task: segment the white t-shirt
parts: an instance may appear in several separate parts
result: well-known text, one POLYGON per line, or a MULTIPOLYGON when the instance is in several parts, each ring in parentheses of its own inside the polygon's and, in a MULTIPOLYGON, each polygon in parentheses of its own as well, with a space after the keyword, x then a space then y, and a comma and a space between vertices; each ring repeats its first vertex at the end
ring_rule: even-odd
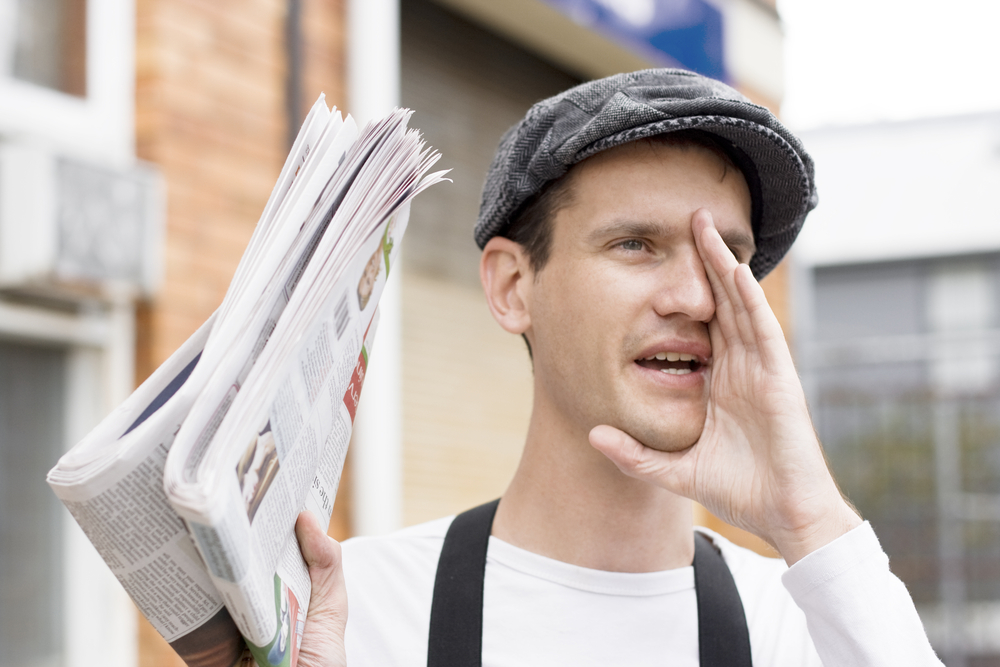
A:
MULTIPOLYGON (((650 665, 698 666, 697 613, 692 566, 652 573, 621 573, 587 569, 547 558, 490 537, 484 588, 483 667, 650 665)), ((781 560, 764 558, 705 530, 720 548, 736 582, 746 612, 754 667, 938 665, 905 587, 888 571, 888 561, 867 523, 787 569, 781 560)), ((443 539, 453 516, 379 537, 351 539, 343 543, 344 569, 348 590, 347 656, 350 667, 426 666, 429 620, 434 578, 443 539)))

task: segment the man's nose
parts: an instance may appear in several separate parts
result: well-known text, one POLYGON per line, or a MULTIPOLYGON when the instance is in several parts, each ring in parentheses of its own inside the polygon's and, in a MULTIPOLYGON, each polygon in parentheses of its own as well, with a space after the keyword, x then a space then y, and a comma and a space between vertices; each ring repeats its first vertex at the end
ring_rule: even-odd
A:
POLYGON ((664 317, 676 314, 683 314, 693 320, 707 323, 714 317, 716 304, 713 292, 702 260, 692 238, 691 243, 677 249, 670 261, 665 263, 662 274, 658 279, 659 286, 657 290, 654 306, 656 313, 664 317))

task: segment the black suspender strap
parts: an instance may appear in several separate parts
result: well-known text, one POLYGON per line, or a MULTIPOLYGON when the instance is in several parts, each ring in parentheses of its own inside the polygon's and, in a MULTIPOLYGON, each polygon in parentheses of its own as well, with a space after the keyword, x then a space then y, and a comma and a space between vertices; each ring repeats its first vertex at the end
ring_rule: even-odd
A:
POLYGON ((698 613, 699 641, 699 664, 703 666, 729 666, 750 667, 752 663, 748 629, 740 596, 728 566, 715 545, 703 533, 695 532, 694 574, 698 613))
POLYGON ((499 501, 495 500, 457 515, 446 534, 436 573, 431 608, 428 653, 428 667, 482 667, 483 593, 487 551, 493 520, 499 501))
MULTIPOLYGON (((432 597, 428 650, 428 667, 482 667, 483 595, 487 549, 493 521, 499 500, 495 500, 458 515, 447 531, 438 564, 432 597)), ((708 538, 700 533, 695 533, 694 577, 698 611, 700 664, 704 667, 751 667, 750 643, 743 606, 730 571, 720 553, 708 538)))

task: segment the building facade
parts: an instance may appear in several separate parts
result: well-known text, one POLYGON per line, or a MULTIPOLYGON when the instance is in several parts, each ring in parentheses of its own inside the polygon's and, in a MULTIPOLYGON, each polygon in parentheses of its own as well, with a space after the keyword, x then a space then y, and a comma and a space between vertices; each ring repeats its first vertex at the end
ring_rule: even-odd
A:
MULTIPOLYGON (((727 80, 756 101, 777 110, 781 100, 781 28, 773 4, 763 0, 620 1, 616 0, 177 0, 0 0, 0 647, 0 666, 179 665, 175 655, 135 610, 43 481, 46 470, 187 338, 218 307, 302 117, 318 94, 364 121, 398 103, 416 110, 412 122, 443 155, 455 183, 434 188, 415 203, 401 272, 385 298, 383 320, 330 533, 338 538, 393 529, 463 509, 501 494, 518 460, 531 406, 531 368, 521 339, 505 334, 491 319, 478 286, 478 254, 471 237, 482 179, 500 136, 535 101, 588 78, 660 64, 684 65, 727 80)), ((787 326, 787 270, 781 267, 766 283, 769 298, 787 326)))
POLYGON ((135 610, 92 548, 44 484, 45 473, 66 446, 83 435, 131 390, 134 380, 134 302, 160 289, 159 238, 163 226, 162 179, 155 168, 136 161, 134 126, 134 14, 130 0, 18 2, 0 2, 0 527, 0 642, 3 664, 41 665, 134 664, 137 644, 135 610))
POLYGON ((897 573, 912 593, 932 641, 949 666, 1000 664, 1000 436, 1000 214, 995 194, 1000 186, 1000 114, 992 114, 815 130, 803 137, 816 162, 821 201, 795 247, 793 275, 798 364, 805 382, 816 424, 841 487, 875 528, 897 573))

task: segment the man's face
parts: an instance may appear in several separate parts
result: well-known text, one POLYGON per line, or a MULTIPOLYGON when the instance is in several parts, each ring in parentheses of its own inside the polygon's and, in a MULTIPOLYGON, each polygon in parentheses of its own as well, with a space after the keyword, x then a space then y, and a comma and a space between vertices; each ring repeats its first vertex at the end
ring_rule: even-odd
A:
POLYGON ((609 424, 627 432, 645 444, 667 450, 680 450, 696 442, 704 426, 712 352, 707 325, 715 315, 715 302, 692 232, 692 216, 700 207, 711 211, 720 234, 742 263, 754 253, 749 192, 742 174, 709 150, 695 146, 678 147, 642 142, 607 150, 575 166, 570 174, 571 202, 554 216, 550 259, 531 284, 529 339, 533 353, 537 395, 568 428, 586 433, 596 425, 609 424))

